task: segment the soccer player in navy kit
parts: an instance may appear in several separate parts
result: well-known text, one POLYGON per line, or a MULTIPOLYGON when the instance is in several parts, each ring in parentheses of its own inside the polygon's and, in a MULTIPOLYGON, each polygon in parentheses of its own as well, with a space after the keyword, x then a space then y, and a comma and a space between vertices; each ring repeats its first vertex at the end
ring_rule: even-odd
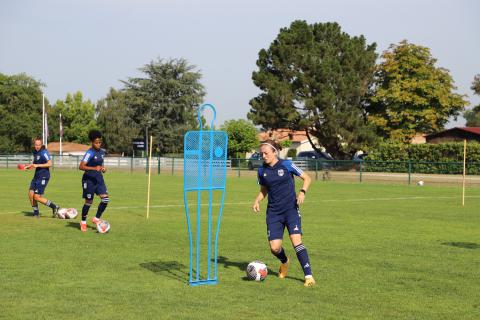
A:
POLYGON ((102 134, 97 130, 93 130, 89 132, 89 137, 92 147, 86 152, 81 161, 79 167, 80 170, 84 171, 82 178, 83 197, 85 201, 82 211, 82 219, 80 225, 81 231, 86 232, 87 230, 87 217, 89 209, 93 202, 94 195, 96 194, 101 198, 101 202, 98 207, 96 216, 92 218, 92 223, 97 224, 101 222, 101 217, 107 206, 109 201, 109 197, 107 192, 107 188, 104 181, 103 174, 107 169, 103 166, 104 160, 105 150, 101 149, 102 141, 102 134))
POLYGON ((25 166, 25 169, 35 168, 35 173, 30 185, 28 195, 33 211, 33 216, 38 218, 39 216, 38 202, 39 202, 51 208, 53 213, 53 217, 56 217, 60 207, 51 201, 41 196, 43 195, 50 178, 50 173, 49 169, 52 165, 52 161, 49 153, 43 145, 41 138, 37 137, 34 140, 33 163, 25 166))
POLYGON ((305 195, 311 183, 311 178, 289 160, 283 160, 278 158, 278 153, 281 147, 272 140, 268 140, 260 144, 260 149, 264 162, 263 166, 258 169, 258 181, 260 185, 260 191, 254 202, 253 207, 254 212, 260 212, 260 203, 268 194, 268 202, 266 218, 268 238, 272 254, 276 256, 281 262, 279 273, 279 278, 285 278, 288 272, 289 260, 282 246, 284 229, 287 228, 291 242, 295 250, 298 259, 304 272, 305 278, 304 286, 309 287, 315 284, 307 251, 302 242, 301 218, 298 206, 304 202, 305 195), (303 181, 303 186, 297 196, 295 193, 295 187, 294 176, 299 176, 303 181))

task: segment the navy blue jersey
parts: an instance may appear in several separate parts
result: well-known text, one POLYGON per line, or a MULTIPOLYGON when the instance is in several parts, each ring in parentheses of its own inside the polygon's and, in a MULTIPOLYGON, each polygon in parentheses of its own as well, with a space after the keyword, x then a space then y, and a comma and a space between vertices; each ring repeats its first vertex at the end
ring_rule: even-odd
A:
MULTIPOLYGON (((86 162, 86 166, 93 167, 99 166, 103 166, 105 151, 104 149, 95 150, 94 148, 90 148, 85 154, 82 159, 82 162, 86 162)), ((83 174, 85 175, 93 177, 97 177, 102 176, 102 172, 100 171, 92 170, 88 170, 83 174)))
POLYGON ((293 208, 296 208, 296 200, 294 175, 300 176, 302 174, 302 170, 295 166, 291 161, 278 159, 280 160, 272 167, 266 164, 258 169, 258 180, 259 184, 267 188, 268 196, 267 214, 283 214, 293 208))
MULTIPOLYGON (((33 153, 33 163, 36 164, 46 164, 50 159, 51 161, 51 157, 49 153, 46 149, 42 148, 42 149, 38 151, 34 150, 33 153)), ((49 168, 36 168, 34 178, 50 178, 50 175, 49 168)))

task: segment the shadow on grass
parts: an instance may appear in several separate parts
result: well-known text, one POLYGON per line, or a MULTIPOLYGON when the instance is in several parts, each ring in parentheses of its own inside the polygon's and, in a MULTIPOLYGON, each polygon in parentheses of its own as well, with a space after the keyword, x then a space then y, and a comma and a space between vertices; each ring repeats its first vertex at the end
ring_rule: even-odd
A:
POLYGON ((22 212, 24 215, 25 216, 33 217, 33 212, 31 211, 22 211, 22 212))
MULTIPOLYGON (((225 268, 233 267, 237 267, 240 270, 245 273, 249 262, 242 262, 230 261, 228 257, 223 256, 219 256, 217 260, 219 264, 223 264, 225 268)), ((304 279, 297 278, 295 277, 288 276, 285 278, 302 282, 303 284, 304 280, 304 279)), ((278 277, 278 272, 274 271, 270 268, 268 270, 268 274, 278 277)), ((246 281, 252 281, 246 276, 242 277, 242 279, 246 281)))
POLYGON ((442 245, 444 245, 456 247, 467 249, 480 249, 480 244, 469 242, 443 242, 442 245))
POLYGON ((179 281, 184 282, 188 281, 189 275, 188 276, 187 266, 184 265, 176 261, 157 261, 155 262, 148 262, 139 264, 141 267, 151 271, 151 272, 165 276, 179 281))

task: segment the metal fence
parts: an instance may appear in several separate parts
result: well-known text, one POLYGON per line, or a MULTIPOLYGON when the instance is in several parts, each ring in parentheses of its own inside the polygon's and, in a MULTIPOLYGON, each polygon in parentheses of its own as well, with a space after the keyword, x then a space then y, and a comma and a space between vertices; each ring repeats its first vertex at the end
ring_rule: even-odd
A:
MULTIPOLYGON (((421 181, 428 183, 446 183, 450 184, 462 181, 463 163, 459 162, 430 162, 408 161, 366 161, 293 159, 292 161, 301 169, 308 172, 315 180, 355 182, 388 182, 412 184, 421 181)), ((106 157, 103 164, 110 170, 132 172, 148 172, 148 158, 122 157, 106 157)), ((152 161, 152 173, 158 174, 183 175, 183 158, 173 157, 154 157, 152 161)), ((256 169, 263 162, 241 158, 241 159, 227 159, 227 174, 231 176, 256 176, 256 169)), ((81 160, 81 156, 64 156, 52 155, 53 170, 77 170, 81 160)), ((18 164, 31 163, 33 155, 25 154, 16 155, 0 155, 0 169, 16 169, 18 164)), ((467 163, 466 167, 467 179, 468 184, 480 185, 480 163, 467 163)))

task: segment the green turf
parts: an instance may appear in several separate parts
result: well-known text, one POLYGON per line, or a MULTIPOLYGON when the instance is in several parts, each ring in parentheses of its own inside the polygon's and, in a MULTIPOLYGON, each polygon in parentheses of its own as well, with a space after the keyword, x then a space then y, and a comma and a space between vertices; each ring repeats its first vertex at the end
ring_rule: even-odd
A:
MULTIPOLYGON (((0 190, 2 206, 0 210, 0 319, 383 319, 480 319, 480 188, 468 188, 465 208, 461 207, 459 187, 346 184, 327 182, 314 182, 301 209, 305 244, 308 250, 318 286, 304 289, 302 272, 290 244, 286 243, 285 248, 292 261, 289 277, 281 281, 275 276, 279 263, 271 255, 267 246, 264 215, 254 215, 249 208, 258 191, 254 178, 229 178, 220 238, 219 284, 215 286, 192 287, 188 286, 188 242, 183 204, 182 177, 166 175, 152 176, 152 207, 149 220, 145 220, 146 188, 146 175, 112 172, 106 175, 111 200, 104 217, 113 225, 110 234, 100 235, 91 229, 85 234, 78 230, 79 218, 74 221, 51 219, 49 209, 41 206, 42 218, 31 218, 27 195, 31 173, 0 169, 0 190), (269 267, 269 277, 261 283, 245 280, 245 265, 255 259, 263 260, 269 267)), ((82 209, 80 172, 56 170, 45 194, 62 206, 82 209)))

